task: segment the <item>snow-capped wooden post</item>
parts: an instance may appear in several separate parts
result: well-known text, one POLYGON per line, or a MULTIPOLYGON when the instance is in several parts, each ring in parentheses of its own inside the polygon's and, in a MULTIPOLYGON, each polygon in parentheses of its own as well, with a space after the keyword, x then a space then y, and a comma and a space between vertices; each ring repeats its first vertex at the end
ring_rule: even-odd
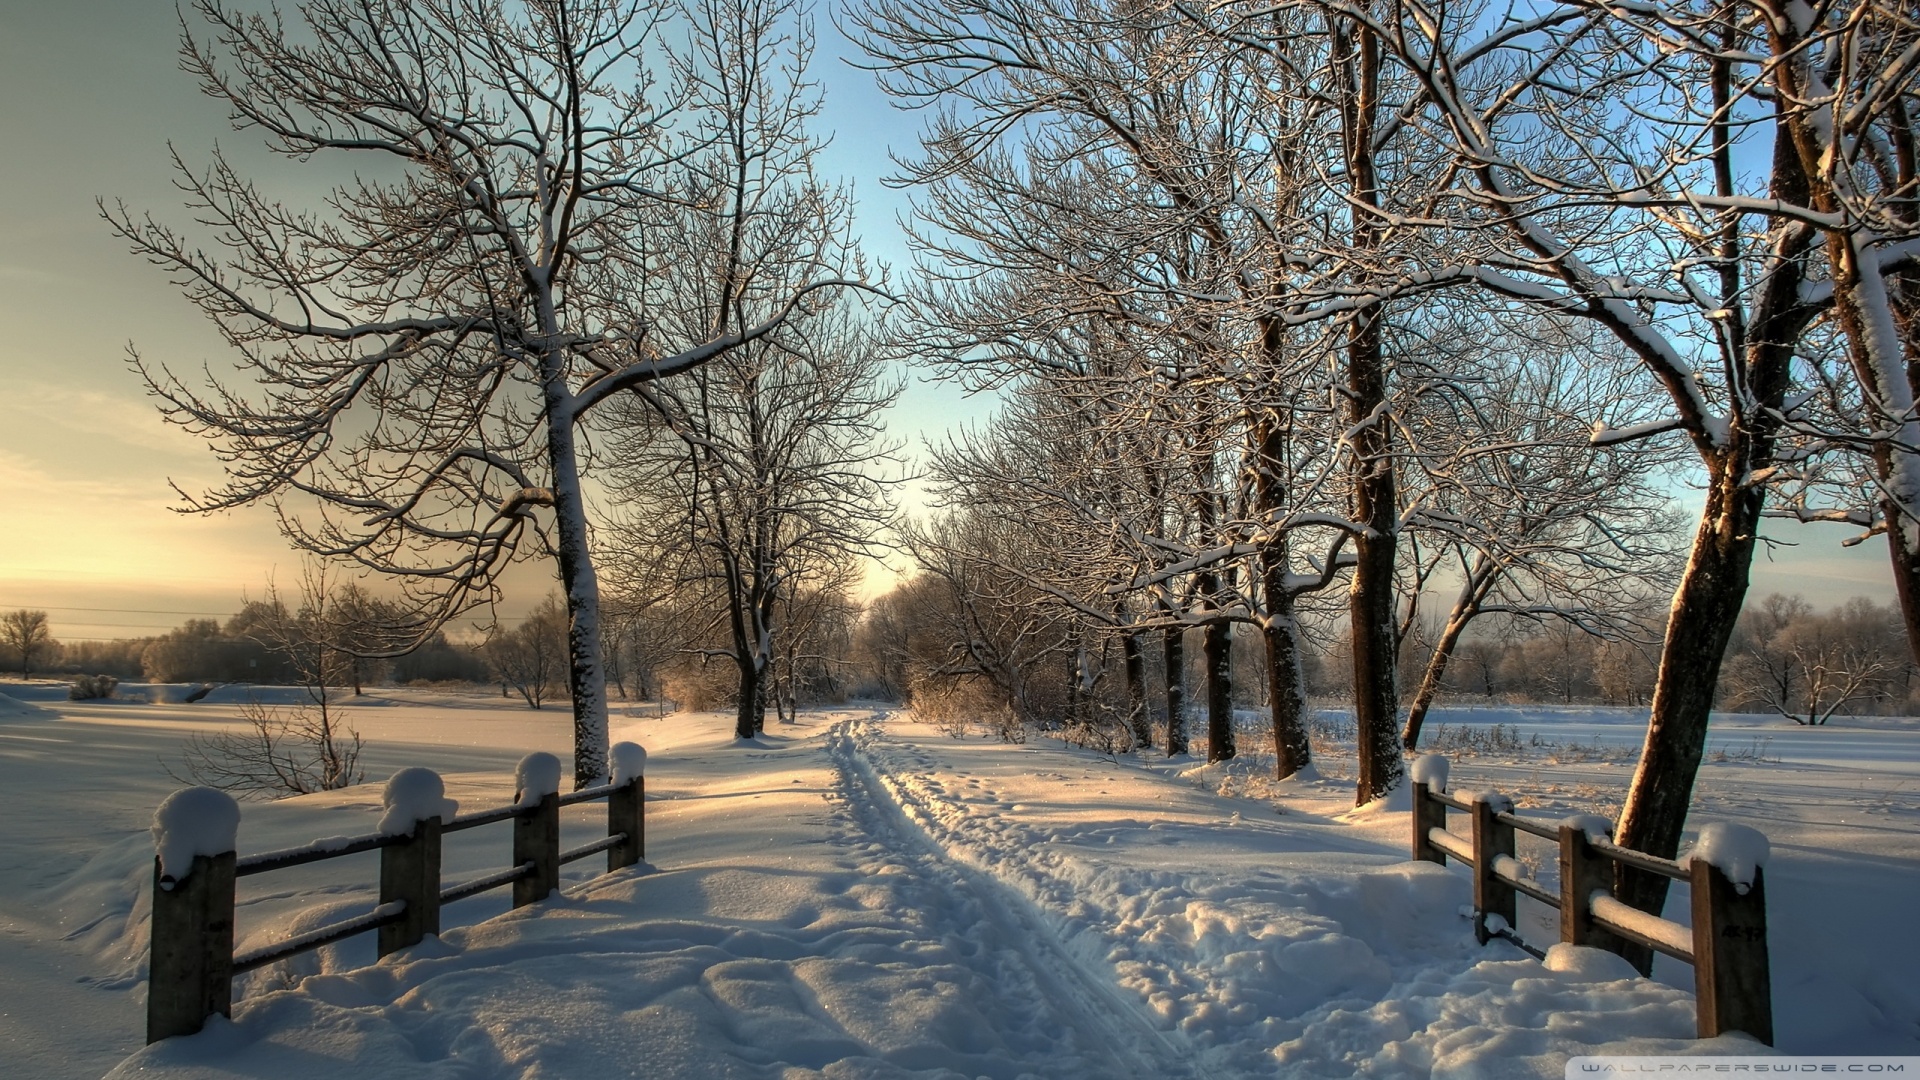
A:
POLYGON ((621 835, 626 839, 607 850, 607 868, 609 872, 637 864, 644 858, 644 769, 646 756, 644 748, 630 742, 621 742, 611 748, 613 790, 608 795, 608 836, 621 835))
POLYGON ((379 901, 383 905, 399 900, 405 908, 399 921, 378 927, 377 954, 382 957, 419 943, 427 935, 440 933, 440 881, 443 825, 457 807, 444 797, 444 781, 432 770, 416 767, 399 770, 390 779, 383 794, 384 813, 379 830, 384 833, 405 838, 381 849, 379 901))
POLYGON ((1559 829, 1560 941, 1574 945, 1620 952, 1619 938, 1596 925, 1592 912, 1591 897, 1597 892, 1610 893, 1613 875, 1612 862, 1594 849, 1591 839, 1592 833, 1610 834, 1610 823, 1596 815, 1576 815, 1563 822, 1559 829))
POLYGON ((1469 795, 1472 825, 1474 928, 1477 941, 1484 945, 1501 931, 1511 931, 1516 921, 1516 891, 1495 873, 1496 861, 1503 857, 1511 861, 1515 851, 1515 833, 1512 827, 1498 820, 1496 814, 1512 812, 1512 803, 1507 797, 1491 792, 1476 792, 1469 795), (1489 925, 1492 918, 1504 920, 1498 928, 1489 925))
POLYGON ((1431 792, 1445 792, 1449 771, 1449 760, 1437 753, 1428 752, 1415 759, 1411 766, 1412 792, 1412 860, 1446 865, 1446 853, 1431 842, 1431 830, 1446 828, 1446 806, 1430 797, 1431 792))
POLYGON ((1766 838, 1754 829, 1728 823, 1711 823, 1703 829, 1687 860, 1690 877, 1698 1033, 1703 1039, 1739 1030, 1771 1046, 1774 1041, 1763 867, 1769 853, 1766 838))
POLYGON ((236 841, 240 815, 237 803, 227 793, 203 786, 175 791, 156 811, 152 827, 156 849, 151 926, 146 1042, 197 1033, 211 1014, 230 1015, 234 933, 236 841))
POLYGON ((513 820, 513 861, 516 866, 531 866, 531 872, 513 883, 513 907, 520 908, 543 900, 559 888, 560 841, 558 788, 560 780, 560 762, 554 755, 536 751, 522 759, 516 770, 516 804, 521 808, 513 820))

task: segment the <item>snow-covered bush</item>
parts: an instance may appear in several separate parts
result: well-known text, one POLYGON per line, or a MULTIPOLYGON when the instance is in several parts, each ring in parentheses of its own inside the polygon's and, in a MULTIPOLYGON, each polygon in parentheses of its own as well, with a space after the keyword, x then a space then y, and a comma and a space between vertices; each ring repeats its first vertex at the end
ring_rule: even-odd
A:
POLYGON ((118 678, 108 674, 91 675, 81 674, 74 677, 69 685, 68 699, 76 701, 106 699, 113 697, 118 685, 118 678))
POLYGON ((661 679, 663 695, 683 709, 690 711, 710 711, 733 706, 737 689, 737 675, 729 664, 682 661, 663 673, 661 679))
POLYGON ((964 738, 976 724, 1005 742, 1025 743, 1025 728, 998 688, 984 678, 961 678, 929 676, 917 673, 910 677, 909 696, 915 716, 955 738, 964 738))
POLYGON ((1060 731, 1063 742, 1110 756, 1132 752, 1135 747, 1135 740, 1132 732, 1122 718, 1096 706, 1093 714, 1068 721, 1060 731))

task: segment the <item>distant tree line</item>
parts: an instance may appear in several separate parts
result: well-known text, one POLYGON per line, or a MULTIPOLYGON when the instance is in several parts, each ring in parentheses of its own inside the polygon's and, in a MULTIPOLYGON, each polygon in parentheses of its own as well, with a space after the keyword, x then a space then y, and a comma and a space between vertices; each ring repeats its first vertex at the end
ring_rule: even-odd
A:
MULTIPOLYGON (((1128 719, 1126 649, 1110 638, 1062 652, 1071 630, 1030 614, 1016 622, 963 602, 937 575, 923 574, 861 606, 844 589, 807 594, 781 613, 784 632, 770 664, 773 705, 783 720, 799 707, 867 698, 1008 719, 1037 730, 1082 732, 1128 719)), ((1748 607, 1734 633, 1715 702, 1724 711, 1772 713, 1815 727, 1838 715, 1907 714, 1920 709, 1920 671, 1908 657, 1901 610, 1859 597, 1820 613, 1800 596, 1775 593, 1748 607)), ((1458 641, 1433 703, 1647 705, 1656 681, 1657 614, 1645 611, 1620 635, 1591 634, 1564 620, 1488 619, 1458 641)), ((303 676, 279 636, 289 614, 278 601, 249 601, 229 620, 192 619, 163 635, 104 641, 57 641, 44 611, 21 609, 0 615, 0 662, 22 677, 90 674, 154 682, 297 684, 303 676)), ((475 641, 455 642, 438 633, 403 655, 354 658, 326 670, 344 684, 489 684, 537 709, 565 693, 565 611, 551 596, 522 620, 475 641)), ((612 606, 607 651, 610 684, 623 700, 669 700, 688 709, 735 707, 738 671, 725 657, 710 609, 661 605, 643 612, 612 606)), ((1157 718, 1143 743, 1163 741, 1167 687, 1187 709, 1209 675, 1199 629, 1187 629, 1178 680, 1169 680, 1160 650, 1139 654, 1135 679, 1154 690, 1143 713, 1157 718)), ((1318 701, 1339 702, 1347 688, 1342 638, 1331 616, 1317 620, 1299 664, 1310 695, 1318 701)), ((1229 665, 1234 709, 1265 709, 1271 692, 1257 634, 1233 633, 1229 665)), ((1413 625, 1398 655, 1403 708, 1411 703, 1441 631, 1429 620, 1413 625)))
MULTIPOLYGON (((1110 636, 1079 647, 1066 620, 969 601, 937 575, 923 574, 869 603, 852 638, 848 669, 852 694, 909 703, 935 717, 970 715, 1006 732, 1050 731, 1106 744, 1130 714, 1126 650, 1110 636)), ((1816 726, 1837 715, 1911 714, 1920 710, 1920 669, 1909 658, 1900 608, 1856 597, 1828 612, 1817 612, 1801 597, 1771 593, 1750 607, 1737 626, 1716 695, 1716 709, 1775 715, 1816 726)), ((1483 620, 1458 641, 1431 704, 1588 704, 1645 708, 1656 684, 1660 623, 1658 611, 1643 609, 1603 636, 1566 621, 1503 617, 1483 620)), ((1161 650, 1142 652, 1134 679, 1148 689, 1143 714, 1151 719, 1141 744, 1164 743, 1168 690, 1190 716, 1204 705, 1209 668, 1201 648, 1205 630, 1188 628, 1176 679, 1168 679, 1161 650)), ((1300 671, 1314 702, 1345 706, 1349 689, 1345 640, 1334 613, 1324 612, 1307 625, 1300 671)), ((1235 710, 1265 710, 1269 700, 1264 654, 1257 633, 1233 633, 1229 669, 1235 710)), ((1413 625, 1398 652, 1402 709, 1412 704, 1441 632, 1434 620, 1413 625)))
MULTIPOLYGON (((283 684, 297 683, 301 672, 276 638, 294 614, 278 602, 250 601, 225 622, 210 618, 190 619, 164 634, 120 639, 59 642, 50 635, 24 655, 13 635, 0 636, 0 657, 9 669, 25 677, 81 674, 108 675, 127 681, 283 684)), ((442 633, 433 635, 407 653, 381 657, 370 624, 352 624, 339 649, 348 662, 326 670, 345 685, 404 684, 415 682, 487 682, 492 676, 479 646, 451 641, 442 633)), ((4 616, 10 626, 20 616, 38 616, 46 627, 45 611, 18 611, 4 616)))

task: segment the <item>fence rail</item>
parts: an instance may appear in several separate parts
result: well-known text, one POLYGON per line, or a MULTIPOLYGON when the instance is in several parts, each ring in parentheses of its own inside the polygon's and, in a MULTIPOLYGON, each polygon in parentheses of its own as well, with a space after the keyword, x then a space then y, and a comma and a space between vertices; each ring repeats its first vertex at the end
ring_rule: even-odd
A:
POLYGON ((1445 792, 1443 768, 1412 784, 1412 858, 1444 865, 1450 857, 1466 866, 1472 873, 1474 933, 1482 944, 1501 937, 1538 956, 1543 953, 1519 937, 1515 898, 1523 895, 1558 911, 1560 942, 1621 952, 1623 943, 1634 943, 1694 966, 1698 1035, 1703 1038, 1738 1030, 1772 1046, 1773 1032, 1763 868, 1755 865, 1751 882, 1739 885, 1709 859, 1693 858, 1685 864, 1619 846, 1590 832, 1600 819, 1571 819, 1556 826, 1517 817, 1509 799, 1491 791, 1460 798, 1445 792), (1691 926, 1642 912, 1617 899, 1612 892, 1616 864, 1690 884, 1691 926), (1518 832, 1554 842, 1558 848, 1559 888, 1552 891, 1534 880, 1514 854, 1518 832), (1447 829, 1449 809, 1468 815, 1471 832, 1464 837, 1447 829))
MULTIPOLYGON (((644 752, 632 743, 615 746, 616 782, 564 794, 525 785, 513 804, 454 816, 424 815, 404 827, 238 857, 229 830, 207 855, 205 839, 184 873, 169 874, 164 850, 155 859, 146 1042, 198 1032, 210 1015, 230 1015, 233 977, 364 933, 376 933, 379 957, 409 947, 439 931, 442 906, 497 888, 511 886, 514 909, 539 902, 558 890, 560 866, 606 852, 608 873, 635 864, 644 857, 644 752), (381 851, 377 905, 367 913, 235 955, 234 938, 237 879, 374 850, 381 851), (513 822, 511 863, 507 868, 443 888, 441 880, 442 839, 447 834, 505 821, 513 822), (562 852, 559 845, 561 807, 604 800, 607 804, 607 836, 562 852)), ((156 833, 204 831, 204 824, 186 819, 185 801, 171 824, 167 818, 179 795, 196 795, 200 812, 211 804, 215 816, 230 815, 229 828, 237 827, 238 810, 229 797, 209 789, 190 789, 169 799, 156 815, 156 833)), ((558 775, 558 762, 541 753, 522 761, 520 776, 558 775)), ((398 774, 388 785, 387 805, 401 804, 398 774)), ((404 770, 416 783, 424 773, 437 785, 438 777, 423 770, 404 770)))

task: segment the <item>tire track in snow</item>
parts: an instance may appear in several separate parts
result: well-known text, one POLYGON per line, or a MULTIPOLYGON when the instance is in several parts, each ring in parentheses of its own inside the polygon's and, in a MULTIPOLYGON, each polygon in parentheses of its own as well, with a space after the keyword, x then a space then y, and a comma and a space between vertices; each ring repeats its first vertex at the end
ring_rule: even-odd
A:
POLYGON ((902 789, 862 751, 853 733, 856 725, 869 725, 884 714, 876 713, 864 719, 841 721, 829 734, 826 749, 838 772, 841 793, 856 821, 869 835, 913 860, 924 873, 949 879, 958 891, 973 896, 1003 947, 1017 951, 1049 1006, 1074 1030, 1081 1051, 1106 1056, 1117 1076, 1211 1078, 1197 1057, 1198 1051, 1178 1048, 1145 1018, 1104 973, 1090 970, 1072 955, 1049 926, 1045 915, 1031 900, 984 869, 976 869, 955 858, 914 816, 902 798, 902 789))

